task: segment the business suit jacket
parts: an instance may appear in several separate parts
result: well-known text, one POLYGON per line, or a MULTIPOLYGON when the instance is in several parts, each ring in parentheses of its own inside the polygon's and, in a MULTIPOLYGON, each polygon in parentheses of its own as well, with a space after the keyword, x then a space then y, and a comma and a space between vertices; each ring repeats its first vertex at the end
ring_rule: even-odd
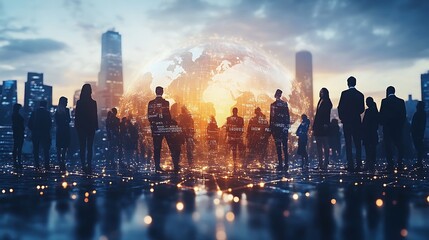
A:
POLYGON ((391 95, 386 98, 382 100, 380 111, 380 120, 384 130, 401 131, 403 127, 406 120, 406 111, 405 104, 404 100, 399 98, 394 95, 391 95))
POLYGON ((340 101, 338 107, 338 112, 340 120, 344 124, 361 124, 361 119, 360 115, 364 112, 365 108, 364 103, 364 96, 361 92, 354 88, 350 88, 341 93, 340 101))
POLYGON ((85 100, 79 99, 76 104, 75 119, 75 126, 77 130, 77 131, 90 134, 95 133, 96 130, 98 130, 97 104, 95 100, 91 99, 85 100))
POLYGON ((313 135, 316 136, 328 136, 329 134, 330 115, 332 107, 332 103, 330 99, 320 99, 318 103, 316 113, 314 118, 313 127, 313 135))

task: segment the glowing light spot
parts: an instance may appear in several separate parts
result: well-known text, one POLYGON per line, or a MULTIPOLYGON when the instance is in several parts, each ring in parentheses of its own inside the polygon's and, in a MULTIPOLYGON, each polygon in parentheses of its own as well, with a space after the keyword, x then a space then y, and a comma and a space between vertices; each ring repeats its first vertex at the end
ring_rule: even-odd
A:
POLYGON ((41 186, 41 189, 44 190, 45 188, 45 186, 41 186))
POLYGON ((38 191, 40 188, 40 186, 38 184, 36 188, 38 191))
POLYGON ((87 203, 89 202, 89 199, 88 198, 84 198, 84 202, 87 203))
POLYGON ((85 192, 84 196, 87 198, 88 198, 90 194, 88 193, 90 192, 85 192))
POLYGON ((215 212, 216 217, 220 219, 223 218, 224 212, 222 208, 217 208, 215 212))
POLYGON ((250 188, 254 187, 253 186, 253 184, 248 184, 247 186, 250 188))
POLYGON ((407 237, 408 233, 407 229, 402 229, 400 233, 402 237, 405 237, 403 238, 407 237))
POLYGON ((239 202, 239 199, 236 195, 233 199, 234 202, 237 203, 239 202))
POLYGON ((356 182, 353 184, 356 186, 359 184, 356 182))
MULTIPOLYGON (((68 184, 67 182, 64 182, 63 181, 62 186, 64 189, 67 188, 68 184)), ((42 189, 44 188, 43 186, 42 189)))
POLYGON ((306 197, 309 197, 310 195, 309 191, 308 193, 307 191, 305 194, 306 197))
POLYGON ((151 187, 150 192, 153 193, 154 191, 153 187, 152 189, 151 187))
POLYGON ((335 205, 337 201, 335 200, 337 199, 331 199, 331 204, 334 205, 335 205))
POLYGON ((221 196, 223 192, 219 190, 218 192, 217 190, 217 195, 220 196, 221 196))
POLYGON ((344 181, 341 179, 338 181, 341 183, 344 181))
POLYGON ((199 191, 199 187, 194 187, 194 192, 198 192, 199 191))
POLYGON ((230 212, 227 212, 225 216, 226 220, 230 222, 234 221, 235 217, 234 213, 230 212))
POLYGON ((184 208, 184 204, 182 202, 178 202, 176 205, 176 209, 179 211, 182 211, 184 208))
POLYGON ((77 183, 75 182, 74 181, 72 185, 74 186, 77 186, 77 183))
POLYGON ((230 188, 228 188, 228 192, 232 192, 232 189, 230 188))
POLYGON ((180 188, 181 188, 182 185, 181 184, 177 184, 177 187, 180 188))
POLYGON ((292 197, 294 200, 298 200, 299 198, 298 194, 296 193, 294 193, 292 197))
POLYGON ((381 199, 377 199, 376 202, 377 207, 382 207, 383 205, 383 200, 381 199))
POLYGON ((11 188, 10 190, 9 188, 9 192, 12 193, 15 191, 11 188))
POLYGON ((226 239, 226 235, 225 231, 221 230, 218 230, 216 233, 216 239, 219 240, 224 240, 226 239))
POLYGON ((7 192, 6 191, 4 188, 2 191, 3 194, 7 192))
POLYGON ((265 183, 261 182, 260 184, 259 182, 259 185, 262 189, 265 185, 265 183))
POLYGON ((152 222, 152 217, 148 215, 146 216, 145 216, 143 220, 145 224, 150 225, 152 222))
POLYGON ((74 200, 77 199, 77 195, 74 194, 70 197, 74 200))
POLYGON ((428 195, 426 199, 427 201, 429 204, 429 197, 428 195))
POLYGON ((45 194, 41 191, 40 194, 41 196, 45 194))
POLYGON ((93 189, 92 194, 96 194, 96 190, 94 190, 93 189))

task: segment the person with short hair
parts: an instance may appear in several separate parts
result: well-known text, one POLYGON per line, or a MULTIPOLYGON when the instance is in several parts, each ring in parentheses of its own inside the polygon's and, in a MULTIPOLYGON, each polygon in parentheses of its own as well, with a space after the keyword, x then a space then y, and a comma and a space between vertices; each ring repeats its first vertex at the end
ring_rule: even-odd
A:
POLYGON ((270 106, 270 129, 273 136, 275 142, 278 159, 278 163, 277 170, 283 170, 288 171, 288 133, 290 125, 290 119, 289 110, 287 102, 281 99, 282 95, 282 90, 277 89, 274 96, 276 100, 270 106))
POLYGON ((33 152, 35 163, 36 169, 39 169, 39 153, 40 147, 42 147, 44 156, 44 166, 46 171, 50 171, 50 157, 49 152, 51 145, 51 131, 52 121, 51 116, 47 108, 47 103, 44 99, 39 102, 39 108, 32 112, 29 121, 28 126, 31 131, 32 140, 33 144, 33 152))
POLYGON ((60 171, 66 171, 66 156, 68 148, 70 144, 70 121, 71 121, 69 108, 68 110, 67 106, 68 100, 66 97, 60 97, 57 109, 54 115, 56 126, 56 141, 57 157, 60 167, 60 171))
POLYGON ((238 110, 235 106, 232 110, 233 115, 227 118, 226 126, 227 140, 229 147, 232 152, 233 158, 234 170, 236 170, 237 160, 237 152, 244 144, 243 145, 244 124, 244 120, 242 117, 238 116, 238 110))

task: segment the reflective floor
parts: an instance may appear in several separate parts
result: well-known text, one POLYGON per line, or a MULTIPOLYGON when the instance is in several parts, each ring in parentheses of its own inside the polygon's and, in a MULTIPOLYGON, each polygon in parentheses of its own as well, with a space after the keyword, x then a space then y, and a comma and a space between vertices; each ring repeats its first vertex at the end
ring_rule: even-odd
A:
MULTIPOLYGON (((347 174, 344 170, 317 171, 312 169, 303 173, 296 165, 287 174, 274 171, 271 165, 263 166, 251 165, 247 171, 232 172, 232 167, 225 165, 210 167, 197 166, 192 170, 183 169, 178 175, 171 172, 155 173, 146 167, 140 167, 134 171, 119 174, 114 170, 107 170, 97 167, 94 175, 86 176, 75 170, 63 175, 57 170, 46 173, 36 171, 31 167, 26 167, 19 173, 13 172, 12 166, 3 166, 0 175, 0 239, 195 239, 429 239, 429 194, 428 169, 421 170, 409 169, 402 173, 387 174, 383 172, 347 174)), ((340 166, 330 166, 332 170, 340 166)))

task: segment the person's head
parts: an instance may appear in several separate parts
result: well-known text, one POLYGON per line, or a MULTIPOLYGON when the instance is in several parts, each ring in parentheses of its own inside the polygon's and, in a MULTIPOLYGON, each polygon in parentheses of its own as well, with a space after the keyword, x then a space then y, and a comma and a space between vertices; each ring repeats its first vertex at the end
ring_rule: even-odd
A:
POLYGON ((209 119, 210 123, 216 123, 216 120, 214 116, 212 114, 210 117, 210 121, 209 119))
POLYGON ((301 118, 303 121, 308 119, 307 115, 306 114, 302 114, 301 117, 301 118))
POLYGON ((417 103, 416 110, 420 112, 420 111, 424 111, 425 109, 425 103, 422 101, 420 101, 417 103))
POLYGON ((232 110, 233 115, 236 116, 238 114, 238 110, 235 106, 232 110))
POLYGON ((319 97, 322 99, 329 99, 329 92, 327 88, 322 88, 319 93, 319 97))
POLYGON ((45 100, 41 100, 39 103, 39 107, 44 108, 48 107, 47 106, 47 101, 45 100))
POLYGON ((84 84, 82 87, 80 95, 80 99, 91 99, 92 89, 91 85, 87 83, 88 84, 84 84))
POLYGON ((158 96, 162 96, 164 92, 163 87, 159 86, 157 86, 155 90, 156 95, 158 96))
POLYGON ((373 98, 371 97, 367 97, 366 100, 366 104, 368 108, 369 108, 373 107, 375 103, 373 98))
POLYGON ((261 114, 261 110, 260 107, 256 107, 258 108, 255 108, 254 112, 256 115, 260 115, 261 114))
POLYGON ((356 85, 356 78, 352 76, 350 76, 347 80, 348 87, 355 87, 356 85))
POLYGON ((117 109, 116 108, 112 108, 111 111, 113 116, 116 116, 117 114, 117 109))
POLYGON ((386 97, 387 97, 392 94, 395 94, 395 88, 393 86, 389 86, 388 88, 387 86, 386 93, 386 97))
POLYGON ((278 89, 277 89, 274 96, 276 99, 280 99, 282 95, 282 90, 278 89))
POLYGON ((60 97, 59 101, 58 106, 65 107, 66 107, 68 103, 68 99, 66 97, 62 96, 63 97, 60 97))
POLYGON ((14 114, 18 114, 20 110, 22 107, 22 105, 17 103, 16 102, 13 106, 13 112, 14 114))

